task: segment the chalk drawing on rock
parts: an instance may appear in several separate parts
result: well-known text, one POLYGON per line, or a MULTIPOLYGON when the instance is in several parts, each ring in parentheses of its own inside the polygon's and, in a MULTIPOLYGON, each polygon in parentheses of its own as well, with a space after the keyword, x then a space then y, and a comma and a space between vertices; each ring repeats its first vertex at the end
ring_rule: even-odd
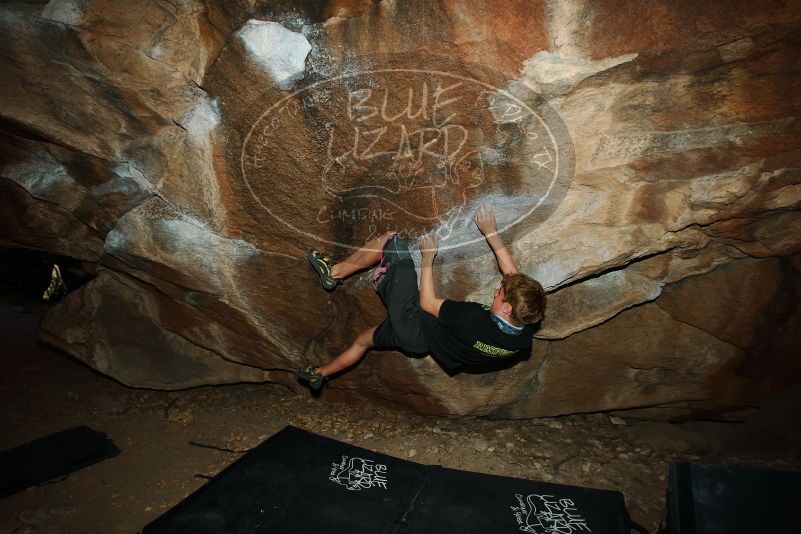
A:
POLYGON ((477 200, 491 196, 511 207, 499 223, 500 232, 523 222, 542 221, 559 204, 573 176, 573 146, 562 120, 533 93, 506 90, 485 81, 449 71, 406 68, 375 68, 322 79, 307 85, 273 103, 258 116, 242 142, 239 160, 242 180, 257 204, 284 226, 307 239, 351 249, 388 230, 397 230, 413 240, 426 232, 437 231, 441 250, 465 246, 484 239, 476 232, 472 235, 459 231, 477 200))

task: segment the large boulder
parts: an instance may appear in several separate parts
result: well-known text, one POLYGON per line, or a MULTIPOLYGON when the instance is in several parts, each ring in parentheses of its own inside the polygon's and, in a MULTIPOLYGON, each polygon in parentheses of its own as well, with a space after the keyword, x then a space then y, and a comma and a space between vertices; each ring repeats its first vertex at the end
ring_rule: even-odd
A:
POLYGON ((49 313, 40 330, 43 339, 130 386, 177 388, 226 382, 271 380, 298 390, 293 370, 308 363, 321 363, 345 348, 358 332, 381 321, 385 312, 365 273, 329 294, 322 291, 305 262, 305 249, 316 245, 340 260, 375 234, 396 228, 413 241, 426 231, 440 236, 437 291, 451 298, 489 301, 499 279, 495 262, 470 218, 478 205, 493 202, 504 237, 522 268, 549 289, 549 305, 530 359, 494 373, 447 376, 433 360, 380 352, 329 385, 324 397, 384 400, 439 414, 526 417, 605 410, 652 418, 741 417, 780 387, 801 381, 796 355, 800 340, 790 325, 798 321, 799 253, 801 249, 801 72, 801 6, 795 3, 765 7, 752 2, 686 2, 679 6, 635 2, 425 1, 233 2, 214 0, 169 3, 54 0, 47 2, 9 2, 0 7, 0 53, 6 75, 0 79, 0 245, 32 248, 79 259, 99 274, 49 313))

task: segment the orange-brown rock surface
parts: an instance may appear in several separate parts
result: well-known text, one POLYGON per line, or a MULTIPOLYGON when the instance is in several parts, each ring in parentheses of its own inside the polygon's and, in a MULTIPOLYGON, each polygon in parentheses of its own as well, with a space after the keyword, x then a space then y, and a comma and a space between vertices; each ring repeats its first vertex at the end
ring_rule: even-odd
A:
POLYGON ((365 273, 328 295, 320 288, 305 261, 305 248, 314 245, 341 259, 373 235, 396 228, 413 240, 426 231, 439 234, 438 292, 452 298, 488 301, 499 279, 494 261, 470 218, 477 205, 492 202, 505 239, 524 271, 541 280, 551 295, 530 359, 496 373, 447 376, 432 359, 378 352, 332 383, 323 396, 386 400, 429 413, 526 417, 605 410, 653 418, 740 417, 785 384, 801 382, 798 289, 801 283, 801 5, 748 2, 522 1, 331 0, 327 2, 53 0, 8 2, 0 6, 0 62, 0 245, 35 248, 97 266, 97 277, 52 310, 41 327, 42 338, 128 385, 161 388, 241 381, 274 381, 298 390, 294 369, 323 361, 345 347, 356 333, 383 320, 383 308, 365 273))

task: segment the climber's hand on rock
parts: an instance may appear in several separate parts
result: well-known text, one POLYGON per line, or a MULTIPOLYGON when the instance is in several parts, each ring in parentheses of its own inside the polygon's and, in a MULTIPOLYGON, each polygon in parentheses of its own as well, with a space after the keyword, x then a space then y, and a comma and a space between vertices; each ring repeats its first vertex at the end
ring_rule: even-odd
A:
POLYGON ((420 242, 420 248, 423 265, 429 265, 433 263, 433 260, 437 253, 438 249, 438 244, 435 238, 429 235, 425 235, 420 242))
POLYGON ((485 204, 477 209, 474 219, 477 226, 481 233, 485 236, 497 233, 497 227, 492 205, 490 204, 485 204))

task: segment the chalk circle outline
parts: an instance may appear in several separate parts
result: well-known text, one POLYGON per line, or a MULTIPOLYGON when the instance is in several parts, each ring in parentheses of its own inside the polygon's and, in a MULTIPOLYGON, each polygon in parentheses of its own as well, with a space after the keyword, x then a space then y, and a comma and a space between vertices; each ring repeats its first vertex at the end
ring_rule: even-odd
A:
MULTIPOLYGON (((245 153, 250 139, 259 124, 276 109, 282 107, 285 102, 300 94, 311 90, 319 85, 330 84, 342 79, 365 76, 375 73, 406 73, 438 75, 454 78, 464 81, 474 83, 496 92, 500 93, 514 101, 536 118, 547 133, 555 150, 555 169, 547 191, 530 210, 513 221, 498 229, 497 233, 501 234, 530 216, 549 198, 554 187, 559 181, 561 158, 561 151, 553 132, 547 122, 527 104, 506 90, 498 88, 488 83, 476 79, 444 71, 423 69, 399 68, 388 68, 386 69, 372 69, 344 74, 319 80, 303 87, 282 98, 267 109, 254 121, 253 125, 243 140, 240 156, 240 170, 245 184, 254 200, 271 216, 286 227, 317 242, 321 242, 338 247, 355 250, 359 249, 361 245, 357 245, 324 239, 318 236, 296 227, 271 211, 254 192, 247 175, 245 168, 245 153)), ((467 246, 484 241, 485 237, 481 236, 468 241, 462 241, 457 244, 440 244, 439 251, 449 250, 467 246)), ((545 108, 556 116, 557 120, 561 123, 561 119, 555 111, 545 108)), ((566 137, 572 148, 572 142, 565 126, 566 137)), ((526 90, 534 92, 530 87, 526 86, 526 90)), ((567 179, 572 182, 572 175, 567 179)), ((372 195, 377 198, 383 198, 376 195, 372 195)))

